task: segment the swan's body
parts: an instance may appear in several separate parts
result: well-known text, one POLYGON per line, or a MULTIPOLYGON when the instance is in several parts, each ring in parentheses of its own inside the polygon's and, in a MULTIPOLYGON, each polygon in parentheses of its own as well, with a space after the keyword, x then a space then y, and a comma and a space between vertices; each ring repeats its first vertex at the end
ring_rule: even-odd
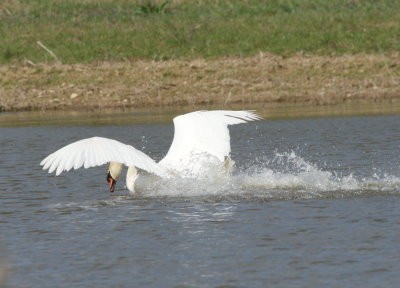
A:
POLYGON ((87 168, 102 165, 110 162, 107 180, 110 184, 111 193, 121 173, 122 165, 129 166, 126 185, 129 191, 134 192, 134 183, 138 176, 136 167, 161 177, 172 177, 177 174, 186 177, 196 177, 203 172, 203 168, 209 163, 220 163, 222 167, 231 167, 233 162, 230 158, 230 138, 228 126, 262 119, 252 111, 229 111, 219 110, 217 111, 197 111, 175 117, 174 122, 175 131, 173 141, 167 154, 158 164, 142 152, 129 145, 124 144, 118 141, 101 137, 93 137, 77 141, 66 146, 49 155, 40 163, 45 171, 49 168, 49 173, 56 172, 57 176, 63 172, 82 167, 87 168))

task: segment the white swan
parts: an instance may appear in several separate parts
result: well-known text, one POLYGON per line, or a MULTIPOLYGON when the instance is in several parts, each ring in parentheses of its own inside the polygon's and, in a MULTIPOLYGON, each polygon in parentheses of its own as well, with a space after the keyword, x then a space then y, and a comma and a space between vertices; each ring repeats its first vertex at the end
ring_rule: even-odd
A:
POLYGON ((56 172, 56 177, 63 172, 82 167, 88 168, 110 163, 107 176, 107 181, 110 186, 110 192, 114 191, 115 185, 121 174, 123 164, 128 167, 126 185, 129 191, 134 192, 134 183, 138 176, 136 167, 164 178, 178 174, 184 177, 197 177, 208 162, 217 162, 226 167, 231 165, 230 160, 230 138, 228 126, 263 119, 253 111, 236 111, 217 110, 213 111, 197 111, 178 116, 173 119, 175 131, 173 141, 167 155, 158 163, 139 150, 115 140, 101 137, 95 137, 79 140, 64 147, 51 154, 41 161, 44 170, 49 169, 49 173, 56 172))

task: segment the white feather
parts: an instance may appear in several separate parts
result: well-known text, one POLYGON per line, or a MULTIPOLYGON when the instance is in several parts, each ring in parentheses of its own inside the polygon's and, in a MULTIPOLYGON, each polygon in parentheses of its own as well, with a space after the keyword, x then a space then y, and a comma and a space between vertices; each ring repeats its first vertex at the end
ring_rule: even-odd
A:
POLYGON ((134 166, 160 176, 165 176, 165 172, 163 168, 158 165, 155 161, 142 152, 129 145, 127 145, 115 140, 101 137, 93 137, 91 138, 83 139, 70 144, 60 149, 46 157, 39 165, 42 165, 44 170, 49 168, 49 173, 56 171, 57 176, 64 171, 68 171, 73 168, 77 169, 81 167, 88 168, 105 164, 111 161, 121 163, 127 166, 134 166))
POLYGON ((230 138, 228 126, 263 119, 253 111, 232 111, 218 110, 216 111, 198 111, 175 117, 173 121, 175 130, 173 141, 167 155, 158 163, 166 167, 173 167, 176 171, 188 168, 183 166, 191 165, 193 156, 208 154, 217 158, 223 163, 225 157, 229 156, 231 151, 230 144, 230 138))

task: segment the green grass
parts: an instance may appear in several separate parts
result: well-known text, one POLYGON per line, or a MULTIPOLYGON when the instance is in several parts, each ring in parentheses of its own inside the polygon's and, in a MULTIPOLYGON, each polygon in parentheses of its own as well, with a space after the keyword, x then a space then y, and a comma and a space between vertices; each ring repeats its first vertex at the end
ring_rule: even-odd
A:
POLYGON ((186 58, 254 55, 260 51, 287 56, 300 52, 325 55, 351 53, 388 53, 400 50, 400 1, 386 0, 275 0, 188 1, 69 0, 5 0, 5 4, 0 4, 0 63, 18 62, 28 60, 35 62, 50 62, 54 60, 36 41, 40 41, 53 52, 64 63, 90 62, 108 60, 118 60, 142 58, 159 60, 175 58, 186 58))

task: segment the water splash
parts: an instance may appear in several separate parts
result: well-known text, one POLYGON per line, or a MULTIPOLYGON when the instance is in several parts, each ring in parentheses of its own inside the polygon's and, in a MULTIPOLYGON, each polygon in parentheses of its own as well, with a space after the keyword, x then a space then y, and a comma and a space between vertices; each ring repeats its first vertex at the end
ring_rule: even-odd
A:
POLYGON ((321 169, 317 165, 308 162, 293 152, 288 153, 276 153, 272 159, 260 159, 246 168, 237 168, 231 176, 221 173, 216 169, 208 169, 206 177, 198 178, 155 179, 151 175, 139 178, 137 189, 142 197, 150 197, 169 196, 176 197, 230 197, 252 199, 252 198, 275 199, 339 198, 344 197, 376 195, 400 194, 400 177, 384 174, 380 176, 375 173, 370 177, 357 177, 352 174, 342 175, 321 169))
POLYGON ((379 174, 376 170, 372 169, 371 176, 363 177, 351 174, 343 175, 322 169, 315 164, 307 161, 293 152, 288 153, 276 153, 270 158, 261 158, 245 167, 236 167, 232 174, 226 173, 221 170, 220 161, 217 166, 209 165, 200 178, 187 178, 179 177, 164 179, 148 174, 141 175, 136 182, 136 193, 131 195, 127 190, 121 189, 108 199, 93 199, 83 202, 74 202, 54 204, 48 207, 56 212, 67 213, 90 210, 95 212, 103 207, 123 205, 131 201, 136 204, 138 200, 145 200, 155 198, 174 201, 178 198, 188 201, 196 200, 205 201, 260 201, 303 199, 314 199, 373 196, 380 195, 400 195, 400 177, 383 173, 379 174))

